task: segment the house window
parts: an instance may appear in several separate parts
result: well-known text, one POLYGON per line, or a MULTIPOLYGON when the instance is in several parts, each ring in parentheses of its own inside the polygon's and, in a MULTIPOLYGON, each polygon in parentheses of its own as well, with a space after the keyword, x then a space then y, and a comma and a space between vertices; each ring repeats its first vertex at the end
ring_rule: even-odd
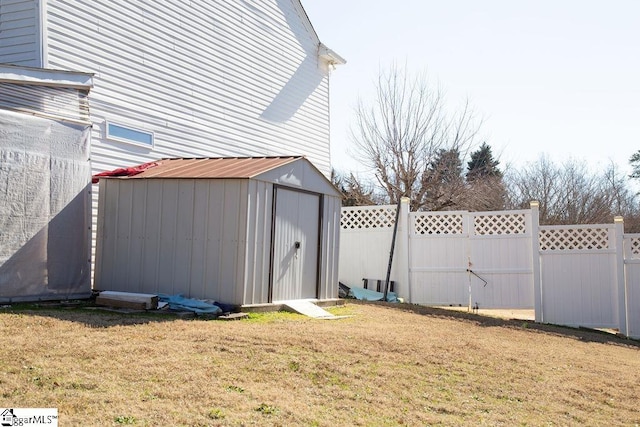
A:
POLYGON ((106 122, 106 135, 108 139, 150 147, 154 147, 154 135, 152 132, 144 131, 126 126, 115 124, 116 123, 106 122))

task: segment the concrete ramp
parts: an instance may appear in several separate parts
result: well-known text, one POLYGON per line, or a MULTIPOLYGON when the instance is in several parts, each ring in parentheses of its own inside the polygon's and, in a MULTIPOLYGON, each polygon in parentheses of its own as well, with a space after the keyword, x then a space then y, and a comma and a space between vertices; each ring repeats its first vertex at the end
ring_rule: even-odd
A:
POLYGON ((341 316, 336 316, 328 312, 310 301, 302 300, 295 300, 291 301, 286 301, 280 302, 284 305, 293 311, 313 318, 322 319, 335 319, 343 317, 341 316))

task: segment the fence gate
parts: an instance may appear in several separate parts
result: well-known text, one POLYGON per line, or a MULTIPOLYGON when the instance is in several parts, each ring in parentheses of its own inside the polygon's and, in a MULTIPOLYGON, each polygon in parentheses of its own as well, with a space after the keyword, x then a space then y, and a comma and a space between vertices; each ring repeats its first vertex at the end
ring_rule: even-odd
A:
POLYGON ((433 305, 470 305, 485 308, 534 308, 532 245, 532 224, 530 211, 486 212, 466 212, 418 212, 410 214, 409 265, 412 302, 433 305))

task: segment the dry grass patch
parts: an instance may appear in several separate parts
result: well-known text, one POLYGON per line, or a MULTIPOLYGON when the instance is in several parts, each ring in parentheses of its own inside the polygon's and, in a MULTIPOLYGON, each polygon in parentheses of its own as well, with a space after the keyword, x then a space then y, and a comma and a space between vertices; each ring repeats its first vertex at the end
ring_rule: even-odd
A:
POLYGON ((294 425, 317 426, 356 425, 364 426, 433 425, 634 425, 640 424, 640 350, 638 342, 596 332, 546 326, 413 306, 353 303, 333 310, 335 314, 355 314, 351 318, 336 320, 315 320, 288 313, 252 314, 249 319, 231 322, 190 320, 154 315, 129 315, 81 310, 46 310, 12 309, 0 311, 2 342, 0 349, 0 407, 58 407, 61 425, 294 425))

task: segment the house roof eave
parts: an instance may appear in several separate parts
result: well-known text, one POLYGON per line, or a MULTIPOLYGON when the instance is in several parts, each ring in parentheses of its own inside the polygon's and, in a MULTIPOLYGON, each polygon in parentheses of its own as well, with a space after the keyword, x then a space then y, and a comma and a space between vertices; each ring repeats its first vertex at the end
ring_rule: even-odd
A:
POLYGON ((0 82, 9 83, 39 85, 47 86, 66 87, 88 90, 93 87, 93 74, 89 73, 29 67, 6 64, 0 64, 0 82))
POLYGON ((315 29, 300 0, 292 0, 293 3, 302 19, 307 30, 314 39, 318 46, 318 57, 322 60, 331 65, 342 65, 346 63, 346 60, 321 42, 319 37, 315 29))

